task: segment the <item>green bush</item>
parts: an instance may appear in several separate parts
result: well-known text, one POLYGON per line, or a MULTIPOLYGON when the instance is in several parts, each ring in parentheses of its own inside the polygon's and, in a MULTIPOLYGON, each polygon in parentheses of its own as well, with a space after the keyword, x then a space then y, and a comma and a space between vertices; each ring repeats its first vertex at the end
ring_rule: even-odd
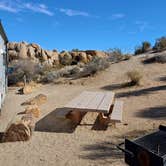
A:
POLYGON ((157 39, 153 48, 155 51, 161 51, 165 49, 166 49, 166 37, 162 37, 158 39, 157 39))
POLYGON ((136 55, 148 52, 151 48, 151 44, 147 41, 143 41, 145 42, 142 42, 141 46, 136 47, 135 51, 135 55, 136 55))

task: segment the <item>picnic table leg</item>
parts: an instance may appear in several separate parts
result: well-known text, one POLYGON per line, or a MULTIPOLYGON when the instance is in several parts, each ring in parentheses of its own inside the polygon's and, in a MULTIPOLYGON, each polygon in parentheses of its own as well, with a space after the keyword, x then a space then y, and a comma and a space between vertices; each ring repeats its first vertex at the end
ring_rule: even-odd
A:
POLYGON ((99 113, 99 123, 102 125, 108 125, 110 121, 109 117, 105 116, 103 113, 99 113))
POLYGON ((70 111, 66 116, 66 118, 71 120, 72 122, 76 124, 80 124, 80 123, 82 119, 82 117, 84 113, 79 111, 70 111))

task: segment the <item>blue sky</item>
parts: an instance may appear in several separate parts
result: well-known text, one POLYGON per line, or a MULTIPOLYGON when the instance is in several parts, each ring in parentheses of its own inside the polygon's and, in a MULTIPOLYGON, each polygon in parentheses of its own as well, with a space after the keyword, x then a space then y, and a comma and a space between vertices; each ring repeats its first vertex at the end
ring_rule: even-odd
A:
POLYGON ((130 52, 143 41, 147 40, 154 43, 157 38, 166 35, 166 14, 165 10, 166 4, 165 0, 112 0, 39 0, 0 0, 0 18, 2 21, 8 37, 10 41, 24 41, 37 43, 46 49, 70 50, 74 48, 85 49, 107 50, 109 48, 120 48, 125 52, 130 52))

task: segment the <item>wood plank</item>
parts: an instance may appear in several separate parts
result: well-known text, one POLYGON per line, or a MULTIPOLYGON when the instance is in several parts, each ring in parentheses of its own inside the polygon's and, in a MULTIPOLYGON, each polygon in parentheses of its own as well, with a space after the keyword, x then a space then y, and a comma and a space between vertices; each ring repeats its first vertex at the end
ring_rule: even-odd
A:
POLYGON ((87 109, 97 110, 97 109, 103 99, 105 95, 104 93, 100 92, 96 92, 95 94, 94 92, 94 96, 93 99, 87 104, 89 105, 85 105, 87 106, 83 108, 87 109))
POLYGON ((99 112, 108 113, 111 105, 113 101, 114 95, 114 93, 112 92, 92 92, 84 91, 84 92, 79 95, 79 96, 75 98, 70 102, 66 105, 65 104, 65 108, 71 109, 79 111, 89 112, 90 111, 95 112, 95 111, 99 112))
POLYGON ((95 98, 95 93, 93 92, 87 92, 85 93, 81 96, 80 101, 75 105, 77 105, 76 108, 80 109, 84 109, 85 108, 86 109, 88 104, 92 102, 91 101, 95 98))
POLYGON ((112 112, 110 116, 111 121, 122 122, 123 107, 123 102, 118 100, 116 100, 114 104, 114 106, 112 112))
POLYGON ((85 105, 85 101, 87 104, 87 101, 88 103, 91 98, 93 94, 91 94, 87 91, 85 91, 83 92, 78 96, 65 105, 65 108, 80 108, 81 105, 85 105))
POLYGON ((97 109, 100 110, 102 111, 100 112, 109 112, 110 106, 112 105, 114 98, 115 93, 113 92, 107 92, 106 91, 105 96, 99 105, 97 109))

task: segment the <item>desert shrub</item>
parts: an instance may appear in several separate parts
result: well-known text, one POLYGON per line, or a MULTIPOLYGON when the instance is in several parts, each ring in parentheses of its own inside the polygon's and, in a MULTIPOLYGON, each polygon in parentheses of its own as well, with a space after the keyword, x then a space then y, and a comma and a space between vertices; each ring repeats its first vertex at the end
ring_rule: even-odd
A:
POLYGON ((161 51, 165 49, 166 49, 166 37, 162 37, 158 39, 157 39, 153 48, 155 51, 161 51))
POLYGON ((71 52, 79 52, 80 50, 76 48, 74 49, 72 49, 71 52))
POLYGON ((142 52, 142 48, 143 47, 139 46, 135 48, 135 50, 134 54, 137 55, 144 53, 142 52))
POLYGON ((148 58, 144 60, 143 61, 144 64, 157 63, 166 63, 166 54, 161 54, 159 55, 158 55, 148 58))
POLYGON ((114 63, 116 63, 122 61, 129 60, 132 56, 128 54, 123 54, 121 50, 117 48, 113 49, 109 49, 105 52, 108 56, 108 61, 114 63))
POLYGON ((84 77, 93 75, 97 73, 99 71, 101 71, 109 67, 109 63, 106 58, 99 58, 95 57, 92 61, 85 65, 82 72, 80 73, 80 77, 84 77))
POLYGON ((150 42, 146 41, 145 41, 141 43, 143 44, 142 45, 137 47, 136 47, 135 51, 135 55, 136 55, 148 52, 150 50, 151 46, 150 42))
POLYGON ((74 68, 70 70, 70 74, 73 75, 80 73, 81 70, 80 67, 77 66, 75 67, 74 68))
POLYGON ((14 61, 9 65, 12 69, 13 67, 13 71, 12 73, 8 75, 8 81, 9 85, 14 84, 15 84, 20 81, 23 81, 23 77, 26 76, 27 83, 28 82, 29 82, 33 80, 34 80, 35 76, 40 73, 41 67, 40 65, 33 62, 29 60, 20 60, 18 61, 14 61))
POLYGON ((123 59, 123 55, 121 50, 117 48, 113 49, 109 49, 107 52, 108 56, 108 60, 111 62, 118 62, 122 60, 123 59))
POLYGON ((139 85, 142 78, 142 73, 141 72, 137 70, 135 70, 127 72, 127 75, 130 80, 129 86, 130 85, 139 85))
POLYGON ((142 51, 145 52, 149 51, 149 50, 151 47, 151 43, 147 41, 143 41, 145 42, 142 42, 142 51))
POLYGON ((46 83, 51 83, 58 79, 62 77, 70 77, 80 72, 80 68, 77 66, 65 66, 64 68, 57 70, 53 70, 47 73, 42 77, 41 82, 46 83))
POLYGON ((60 78, 60 73, 56 71, 51 71, 49 72, 45 75, 42 77, 41 82, 44 83, 50 83, 54 81, 56 79, 60 78))

